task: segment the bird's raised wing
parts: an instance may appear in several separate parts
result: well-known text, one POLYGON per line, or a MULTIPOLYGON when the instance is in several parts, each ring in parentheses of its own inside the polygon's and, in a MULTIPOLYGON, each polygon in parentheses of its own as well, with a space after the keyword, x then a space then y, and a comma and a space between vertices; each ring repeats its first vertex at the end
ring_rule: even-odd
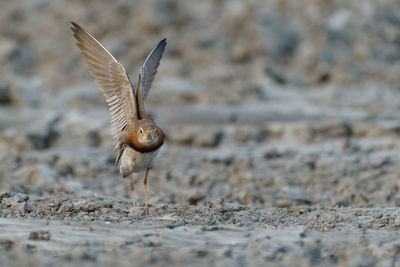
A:
POLYGON ((112 131, 116 148, 122 144, 126 131, 133 126, 134 122, 138 119, 137 106, 134 90, 124 68, 90 33, 76 23, 72 22, 73 27, 71 29, 75 38, 78 42, 77 45, 81 50, 81 54, 89 67, 91 73, 105 95, 111 114, 112 131))
POLYGON ((137 91, 137 102, 138 104, 139 116, 141 119, 146 117, 144 103, 150 90, 153 81, 157 72, 158 67, 164 51, 167 44, 166 39, 163 39, 155 46, 149 54, 141 68, 139 75, 139 79, 137 91))

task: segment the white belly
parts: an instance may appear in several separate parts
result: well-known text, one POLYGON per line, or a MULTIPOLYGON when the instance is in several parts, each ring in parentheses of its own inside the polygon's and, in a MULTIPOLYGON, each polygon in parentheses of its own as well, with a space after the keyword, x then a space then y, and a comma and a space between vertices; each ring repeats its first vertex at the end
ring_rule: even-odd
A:
POLYGON ((146 153, 144 153, 138 152, 129 147, 126 147, 123 152, 122 157, 121 155, 120 173, 121 173, 123 177, 125 177, 129 175, 133 172, 139 172, 151 166, 153 160, 157 155, 160 149, 160 148, 152 152, 146 153))

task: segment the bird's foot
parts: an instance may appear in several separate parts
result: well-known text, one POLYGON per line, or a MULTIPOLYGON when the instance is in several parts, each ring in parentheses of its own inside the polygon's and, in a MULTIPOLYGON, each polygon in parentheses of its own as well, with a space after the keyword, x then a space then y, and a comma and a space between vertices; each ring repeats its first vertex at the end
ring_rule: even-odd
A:
POLYGON ((135 212, 136 210, 136 203, 135 202, 133 192, 132 195, 132 207, 135 212))
POLYGON ((146 206, 146 208, 144 208, 144 210, 142 214, 142 215, 146 215, 149 216, 150 214, 149 215, 149 210, 146 206))

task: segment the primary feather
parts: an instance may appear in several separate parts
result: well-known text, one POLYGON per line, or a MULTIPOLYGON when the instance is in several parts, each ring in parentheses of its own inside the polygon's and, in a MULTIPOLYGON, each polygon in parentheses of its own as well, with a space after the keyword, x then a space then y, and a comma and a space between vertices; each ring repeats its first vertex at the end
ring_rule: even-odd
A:
POLYGON ((138 113, 136 99, 134 90, 124 68, 92 35, 76 23, 72 22, 73 27, 71 28, 74 34, 75 39, 78 41, 77 45, 81 50, 81 54, 89 67, 91 73, 105 95, 111 114, 112 131, 115 145, 115 149, 121 147, 127 130, 134 126, 134 122, 138 120, 138 113))
POLYGON ((145 106, 144 104, 153 82, 164 51, 167 44, 166 39, 163 39, 154 47, 147 57, 144 63, 141 68, 139 75, 139 80, 137 90, 137 95, 139 114, 141 118, 146 118, 145 110, 145 106))

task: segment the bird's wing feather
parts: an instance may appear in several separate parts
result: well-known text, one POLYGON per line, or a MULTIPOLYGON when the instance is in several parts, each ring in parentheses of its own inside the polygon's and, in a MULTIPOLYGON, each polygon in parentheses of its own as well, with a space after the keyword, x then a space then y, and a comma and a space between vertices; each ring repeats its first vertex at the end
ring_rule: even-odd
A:
POLYGON ((140 117, 145 117, 145 110, 144 103, 150 90, 152 83, 153 82, 164 51, 167 44, 166 39, 163 39, 155 46, 149 54, 141 68, 139 76, 139 81, 137 91, 137 98, 139 113, 140 117))
POLYGON ((133 127, 133 123, 137 120, 137 104, 134 90, 124 68, 90 33, 76 23, 72 22, 72 29, 74 37, 78 41, 77 45, 81 50, 81 54, 89 67, 91 73, 105 95, 111 114, 112 131, 116 148, 121 145, 127 130, 133 127))

